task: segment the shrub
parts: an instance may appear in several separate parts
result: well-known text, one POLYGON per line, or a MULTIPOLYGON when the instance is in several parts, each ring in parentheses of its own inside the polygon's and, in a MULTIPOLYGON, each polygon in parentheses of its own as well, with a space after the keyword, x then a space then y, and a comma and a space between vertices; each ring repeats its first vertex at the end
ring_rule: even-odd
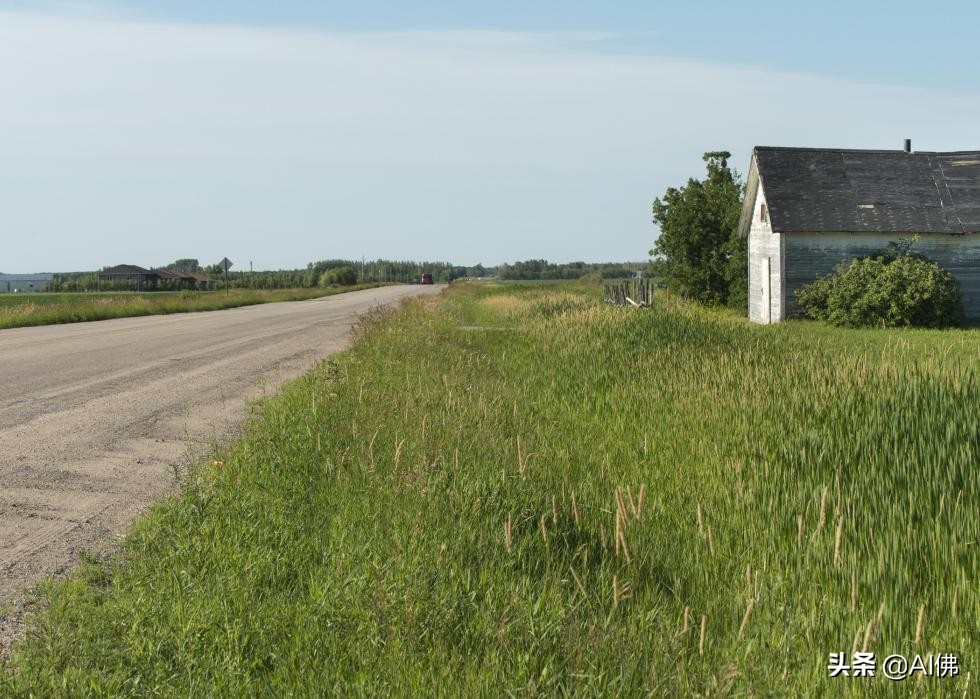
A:
POLYGON ((911 244, 903 242, 871 257, 854 259, 848 267, 839 267, 837 271, 800 288, 795 295, 804 315, 814 319, 826 320, 835 325, 849 327, 875 326, 890 327, 946 327, 962 323, 964 316, 960 289, 953 277, 935 262, 909 251, 911 244))
MULTIPOLYGON (((833 275, 818 277, 812 282, 797 289, 795 293, 795 297, 804 316, 816 320, 828 320, 828 309, 830 292, 837 277, 833 275)), ((839 267, 838 272, 842 271, 839 267)))
POLYGON ((322 287, 338 285, 345 286, 355 285, 357 282, 357 273, 351 266, 344 266, 326 270, 320 277, 319 284, 322 287))

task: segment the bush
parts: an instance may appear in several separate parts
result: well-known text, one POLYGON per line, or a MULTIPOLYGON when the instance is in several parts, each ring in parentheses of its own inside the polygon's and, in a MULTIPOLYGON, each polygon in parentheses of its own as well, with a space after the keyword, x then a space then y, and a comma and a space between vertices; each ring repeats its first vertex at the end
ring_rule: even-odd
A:
POLYGON ((828 321, 836 326, 853 327, 879 326, 884 327, 946 327, 962 323, 964 316, 960 289, 953 277, 935 262, 909 251, 910 244, 893 246, 873 257, 854 259, 848 267, 841 266, 834 274, 820 278, 796 291, 796 298, 805 317, 828 321))
POLYGON ((356 285, 357 281, 357 273, 352 267, 348 266, 338 267, 327 270, 320 276, 319 285, 322 287, 339 285, 344 286, 356 285))
MULTIPOLYGON (((795 297, 800 308, 801 314, 809 318, 817 320, 827 320, 829 312, 828 308, 830 292, 837 277, 833 275, 819 277, 814 281, 796 290, 795 297)), ((842 268, 838 268, 838 273, 842 272, 842 268)))

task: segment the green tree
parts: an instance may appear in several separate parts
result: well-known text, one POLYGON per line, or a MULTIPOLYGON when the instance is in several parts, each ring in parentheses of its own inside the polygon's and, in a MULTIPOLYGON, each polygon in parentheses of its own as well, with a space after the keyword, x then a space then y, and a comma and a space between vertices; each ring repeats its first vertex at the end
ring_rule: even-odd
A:
POLYGON ((165 268, 186 273, 196 273, 202 271, 200 264, 198 259, 190 258, 183 258, 175 261, 169 265, 165 265, 165 268))
POLYGON ((685 187, 677 188, 671 187, 653 203, 653 219, 660 227, 661 232, 650 254, 663 259, 663 269, 671 286, 689 297, 706 304, 728 304, 746 309, 747 303, 747 243, 737 237, 737 227, 741 210, 744 187, 738 174, 728 166, 729 151, 707 152, 702 156, 707 165, 707 176, 704 180, 690 179, 685 187))
POLYGON ((323 272, 319 280, 319 286, 324 287, 337 285, 344 286, 349 286, 357 283, 357 274, 353 267, 348 266, 342 267, 333 267, 323 272))

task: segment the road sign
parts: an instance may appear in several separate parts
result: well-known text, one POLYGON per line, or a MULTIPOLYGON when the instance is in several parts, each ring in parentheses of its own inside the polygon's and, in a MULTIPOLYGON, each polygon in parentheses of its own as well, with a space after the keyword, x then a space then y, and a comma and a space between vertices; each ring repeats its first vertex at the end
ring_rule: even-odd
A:
POLYGON ((657 288, 660 289, 666 289, 667 287, 667 283, 663 281, 661 281, 657 283, 657 288))
POLYGON ((230 294, 229 293, 228 274, 228 269, 234 264, 225 256, 220 263, 219 261, 219 268, 223 270, 225 282, 226 295, 230 294))

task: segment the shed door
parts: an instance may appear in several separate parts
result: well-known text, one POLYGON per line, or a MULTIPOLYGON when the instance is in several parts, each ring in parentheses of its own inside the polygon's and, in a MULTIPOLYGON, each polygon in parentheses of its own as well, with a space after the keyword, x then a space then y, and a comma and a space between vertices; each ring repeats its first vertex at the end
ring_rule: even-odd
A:
POLYGON ((765 274, 761 291, 763 308, 762 309, 762 317, 766 323, 772 323, 772 319, 771 288, 772 284, 771 271, 771 257, 766 257, 765 274))

